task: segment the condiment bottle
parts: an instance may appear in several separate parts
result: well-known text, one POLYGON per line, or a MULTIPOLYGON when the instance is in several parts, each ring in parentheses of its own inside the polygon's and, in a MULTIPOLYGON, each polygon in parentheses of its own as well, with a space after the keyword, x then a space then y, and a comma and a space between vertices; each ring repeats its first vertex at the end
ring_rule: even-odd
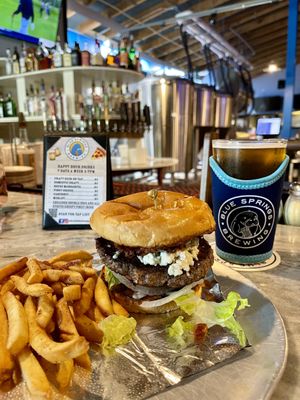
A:
POLYGON ((284 220, 286 225, 300 226, 300 182, 293 182, 290 186, 290 193, 288 198, 284 206, 284 220))

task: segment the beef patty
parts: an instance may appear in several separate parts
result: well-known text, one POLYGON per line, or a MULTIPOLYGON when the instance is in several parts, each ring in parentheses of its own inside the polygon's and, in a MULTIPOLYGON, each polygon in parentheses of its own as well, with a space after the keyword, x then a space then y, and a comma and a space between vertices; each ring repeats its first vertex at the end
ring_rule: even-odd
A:
MULTIPOLYGON (((191 267, 189 272, 184 272, 178 276, 170 276, 167 271, 168 266, 157 266, 145 265, 141 263, 137 256, 139 254, 144 254, 149 253, 151 249, 131 248, 123 246, 116 246, 113 242, 100 238, 96 238, 96 247, 102 262, 113 271, 122 275, 135 284, 150 287, 165 287, 173 289, 180 288, 203 278, 206 274, 209 268, 213 263, 213 252, 207 241, 203 238, 199 238, 199 251, 198 256, 191 267), (112 258, 118 250, 118 258, 112 258)), ((172 252, 176 249, 172 247, 172 252)), ((179 247, 182 248, 182 243, 179 247)))

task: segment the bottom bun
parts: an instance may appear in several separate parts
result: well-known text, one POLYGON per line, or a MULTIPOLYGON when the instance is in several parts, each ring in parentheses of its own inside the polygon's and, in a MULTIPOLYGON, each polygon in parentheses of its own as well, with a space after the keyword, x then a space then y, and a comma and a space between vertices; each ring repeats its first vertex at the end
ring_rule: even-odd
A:
POLYGON ((135 299, 127 295, 121 291, 115 291, 114 296, 115 300, 121 304, 127 311, 133 313, 154 314, 158 314, 170 312, 179 309, 175 301, 171 301, 165 304, 158 306, 148 307, 143 307, 142 302, 144 301, 135 299))

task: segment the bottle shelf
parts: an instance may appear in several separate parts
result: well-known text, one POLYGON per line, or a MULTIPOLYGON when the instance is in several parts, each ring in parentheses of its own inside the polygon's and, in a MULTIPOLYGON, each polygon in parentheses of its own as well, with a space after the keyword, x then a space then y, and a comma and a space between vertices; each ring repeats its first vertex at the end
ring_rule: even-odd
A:
POLYGON ((36 78, 41 79, 51 79, 55 80, 61 76, 63 72, 73 72, 78 77, 92 79, 96 80, 115 81, 119 81, 123 83, 135 83, 143 79, 145 77, 142 73, 131 70, 116 67, 98 66, 75 66, 73 67, 67 67, 48 69, 29 72, 21 74, 0 76, 0 86, 9 86, 15 79, 23 78, 35 80, 36 78))
MULTIPOLYGON (((0 118, 0 124, 13 123, 18 123, 18 117, 3 117, 5 118, 0 118)), ((43 121, 42 116, 28 116, 24 118, 26 118, 26 122, 41 122, 43 121)))

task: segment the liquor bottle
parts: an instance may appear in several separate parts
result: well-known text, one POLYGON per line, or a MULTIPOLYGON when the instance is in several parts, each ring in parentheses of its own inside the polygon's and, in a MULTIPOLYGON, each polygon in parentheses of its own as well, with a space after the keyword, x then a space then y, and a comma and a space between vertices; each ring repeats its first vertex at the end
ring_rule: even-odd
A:
POLYGON ((20 65, 19 61, 20 59, 19 54, 16 46, 14 49, 13 57, 12 55, 13 65, 13 73, 15 74, 19 74, 20 72, 20 65))
POLYGON ((115 57, 113 53, 113 47, 110 52, 107 56, 107 60, 106 61, 107 66, 116 66, 115 61, 115 57))
POLYGON ((120 46, 118 46, 118 50, 115 56, 114 57, 114 62, 115 66, 120 67, 120 46))
POLYGON ((62 67, 62 56, 63 52, 59 41, 57 41, 56 44, 55 48, 52 53, 53 58, 52 61, 53 65, 55 68, 59 68, 62 67))
POLYGON ((21 73, 25 73, 26 71, 26 63, 27 53, 25 45, 25 43, 22 43, 22 47, 19 61, 20 65, 20 71, 21 73))
POLYGON ((102 56, 101 53, 101 47, 100 43, 96 38, 95 41, 95 45, 93 54, 91 54, 91 59, 90 61, 92 66, 102 66, 104 65, 104 61, 102 56))
POLYGON ((72 59, 71 50, 68 44, 69 43, 65 43, 65 45, 63 55, 63 67, 71 67, 72 65, 72 59))
POLYGON ((16 116, 16 105, 11 96, 11 93, 8 93, 4 103, 4 113, 5 117, 11 117, 16 116))
POLYGON ((29 72, 33 71, 34 69, 34 64, 33 55, 31 50, 28 50, 27 53, 26 60, 25 58, 26 71, 29 72))
POLYGON ((39 44, 36 51, 36 57, 38 64, 38 69, 41 70, 47 69, 51 67, 51 63, 49 57, 49 52, 47 48, 41 43, 39 43, 39 44))
POLYGON ((27 125, 24 114, 21 111, 18 115, 19 123, 19 137, 21 145, 28 145, 29 143, 27 128, 27 125))
POLYGON ((119 82, 113 81, 112 84, 112 107, 114 112, 119 114, 120 112, 121 94, 120 87, 118 83, 119 82))
POLYGON ((11 53, 10 49, 6 49, 6 54, 7 56, 5 64, 6 75, 11 75, 13 72, 13 62, 11 53))
POLYGON ((33 69, 34 71, 38 71, 39 69, 39 64, 38 59, 36 55, 35 51, 32 51, 31 55, 32 54, 33 65, 33 69))
POLYGON ((128 55, 129 59, 129 68, 131 69, 135 69, 136 57, 136 50, 135 50, 133 37, 131 34, 130 39, 130 47, 128 55))
POLYGON ((90 52, 88 50, 88 44, 86 43, 84 43, 84 49, 81 53, 81 65, 84 66, 89 66, 90 64, 90 52))
POLYGON ((56 110, 56 94, 54 86, 52 84, 50 94, 48 98, 48 102, 49 112, 51 118, 52 126, 53 130, 57 130, 56 110))
POLYGON ((34 106, 34 115, 38 116, 41 115, 41 107, 40 98, 39 89, 40 88, 36 87, 34 89, 34 98, 33 102, 34 106))
POLYGON ((46 94, 45 83, 43 79, 41 80, 40 89, 40 102, 41 114, 42 114, 44 130, 46 130, 47 126, 47 111, 46 94))
POLYGON ((120 67, 123 68, 128 68, 129 59, 128 55, 126 41, 124 37, 121 41, 120 46, 120 67))
POLYGON ((60 90, 61 101, 62 109, 62 114, 63 128, 64 130, 68 130, 69 126, 69 116, 68 109, 67 98, 62 88, 60 90))
POLYGON ((61 94, 59 90, 57 90, 55 97, 55 104, 56 112, 57 126, 58 130, 62 130, 63 113, 62 98, 61 94))
POLYGON ((0 94, 0 118, 4 118, 5 114, 4 105, 4 101, 3 96, 4 95, 0 94))
POLYGON ((27 109, 29 117, 34 115, 34 90, 33 85, 30 85, 29 93, 27 95, 27 109))
POLYGON ((141 66, 139 52, 136 52, 135 59, 135 63, 134 68, 137 72, 141 72, 141 66))
POLYGON ((72 66, 80 66, 81 64, 81 54, 79 45, 76 41, 75 44, 74 49, 72 49, 71 56, 72 62, 72 66))

